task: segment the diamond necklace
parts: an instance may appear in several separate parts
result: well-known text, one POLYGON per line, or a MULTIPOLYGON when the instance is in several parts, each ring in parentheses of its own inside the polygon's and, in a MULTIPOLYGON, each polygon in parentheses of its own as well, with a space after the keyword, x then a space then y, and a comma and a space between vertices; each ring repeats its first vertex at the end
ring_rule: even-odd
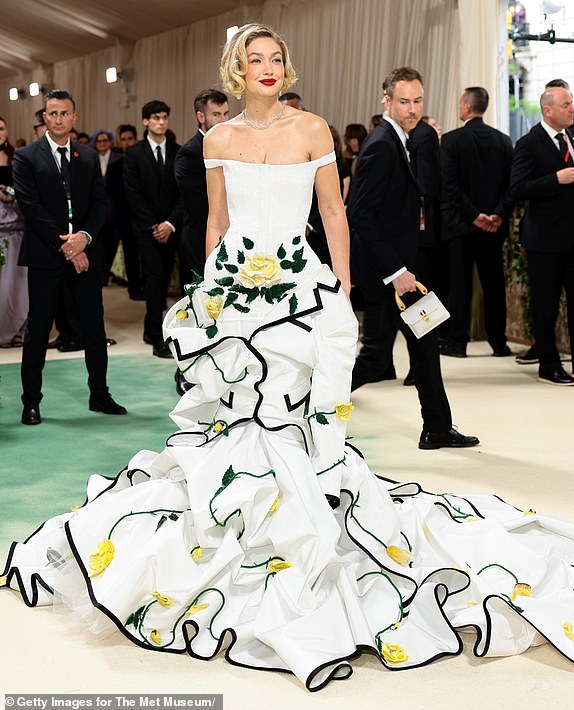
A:
POLYGON ((264 124, 257 124, 252 122, 247 118, 246 114, 245 109, 242 111, 241 116, 244 123, 248 126, 256 130, 264 130, 270 127, 272 124, 283 116, 285 109, 285 103, 282 103, 282 107, 278 113, 264 124))

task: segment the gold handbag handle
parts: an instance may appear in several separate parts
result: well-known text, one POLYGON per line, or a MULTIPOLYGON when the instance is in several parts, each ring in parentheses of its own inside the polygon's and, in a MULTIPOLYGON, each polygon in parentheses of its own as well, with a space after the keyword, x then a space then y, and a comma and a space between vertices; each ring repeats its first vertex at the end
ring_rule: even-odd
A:
MULTIPOLYGON (((395 297, 396 303, 400 311, 405 311, 406 307, 404 303, 396 291, 395 292, 395 297)), ((428 294, 428 290, 421 282, 415 281, 416 286, 423 296, 428 294)))

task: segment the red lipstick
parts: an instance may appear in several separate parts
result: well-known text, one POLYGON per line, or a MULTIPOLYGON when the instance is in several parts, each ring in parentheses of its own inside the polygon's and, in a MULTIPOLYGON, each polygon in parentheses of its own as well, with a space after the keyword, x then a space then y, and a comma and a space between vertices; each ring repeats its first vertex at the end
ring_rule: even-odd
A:
POLYGON ((264 79, 259 82, 267 86, 273 86, 276 82, 276 80, 274 79, 264 79))

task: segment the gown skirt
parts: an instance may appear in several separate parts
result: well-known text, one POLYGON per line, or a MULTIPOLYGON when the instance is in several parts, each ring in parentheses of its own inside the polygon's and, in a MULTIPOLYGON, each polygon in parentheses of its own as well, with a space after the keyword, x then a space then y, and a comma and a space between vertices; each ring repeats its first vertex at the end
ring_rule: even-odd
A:
POLYGON ((62 603, 78 625, 100 635, 117 629, 135 644, 159 652, 183 653, 206 660, 223 651, 229 663, 250 668, 294 673, 311 692, 352 674, 351 660, 362 652, 373 652, 390 671, 413 668, 462 652, 461 632, 473 632, 477 657, 510 655, 547 642, 574 661, 574 524, 514 507, 493 495, 434 494, 414 482, 402 483, 373 474, 358 451, 346 439, 346 427, 354 405, 348 400, 357 333, 357 321, 335 275, 315 257, 304 238, 315 173, 335 159, 333 153, 305 164, 275 165, 209 160, 205 167, 224 171, 231 228, 207 260, 204 281, 186 287, 186 296, 167 311, 163 333, 191 387, 170 415, 178 428, 161 452, 139 451, 116 477, 90 476, 84 505, 47 521, 23 543, 12 543, 2 583, 20 592, 26 605, 62 603))

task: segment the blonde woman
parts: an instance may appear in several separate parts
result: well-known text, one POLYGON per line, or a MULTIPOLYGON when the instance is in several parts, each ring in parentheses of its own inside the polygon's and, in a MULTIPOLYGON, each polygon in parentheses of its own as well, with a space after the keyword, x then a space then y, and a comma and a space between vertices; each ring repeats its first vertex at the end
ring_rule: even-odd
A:
POLYGON ((207 659, 224 649, 227 660, 241 667, 293 672, 311 692, 352 675, 351 658, 370 650, 390 669, 415 667, 462 650, 456 627, 478 628, 477 653, 512 654, 540 641, 535 629, 572 658, 564 633, 570 614, 574 577, 571 548, 562 537, 538 525, 533 548, 523 552, 529 536, 508 532, 523 529, 523 514, 494 497, 434 496, 414 484, 404 486, 373 476, 357 451, 345 443, 345 428, 354 406, 348 401, 357 327, 348 302, 348 240, 329 130, 321 118, 279 105, 278 94, 295 79, 286 46, 272 30, 256 24, 241 28, 225 50, 222 67, 225 89, 247 99, 243 114, 207 133, 205 147, 210 204, 205 277, 165 316, 164 335, 192 387, 170 415, 180 427, 162 454, 141 451, 113 481, 92 477, 89 502, 76 511, 49 521, 23 545, 11 547, 6 573, 8 585, 19 588, 29 604, 48 601, 50 588, 65 595, 70 564, 96 611, 91 624, 99 631, 112 622, 139 646, 207 659), (317 190, 335 274, 319 262, 303 238, 314 183, 317 190), (542 598, 527 599, 540 586, 542 598))

